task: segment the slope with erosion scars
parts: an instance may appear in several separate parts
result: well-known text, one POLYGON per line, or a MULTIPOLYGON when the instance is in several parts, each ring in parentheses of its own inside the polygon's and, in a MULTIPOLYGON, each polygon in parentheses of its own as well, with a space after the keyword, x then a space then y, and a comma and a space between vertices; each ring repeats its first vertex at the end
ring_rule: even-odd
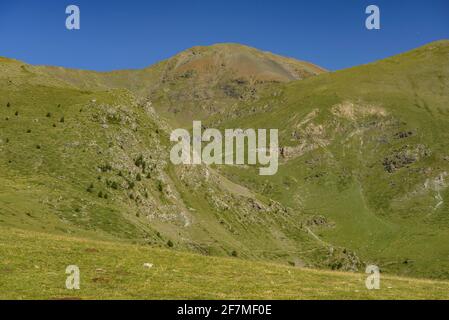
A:
MULTIPOLYGON (((73 233, 86 231, 142 241, 155 245, 192 249, 206 254, 237 255, 250 258, 283 261, 301 258, 308 265, 353 269, 360 262, 349 250, 356 250, 363 260, 378 263, 387 271, 432 277, 447 277, 448 191, 440 191, 441 203, 430 216, 428 210, 435 206, 433 197, 404 197, 420 185, 425 177, 432 178, 449 170, 448 154, 447 108, 448 42, 443 41, 376 63, 284 84, 272 75, 284 63, 264 54, 253 53, 247 48, 225 47, 240 52, 234 57, 220 54, 224 47, 195 48, 174 59, 165 61, 145 70, 102 73, 30 66, 2 59, 0 77, 1 93, 2 163, 4 176, 33 181, 32 198, 40 199, 47 188, 53 191, 50 199, 45 201, 54 222, 47 231, 73 233), (203 168, 174 167, 167 162, 168 126, 157 119, 149 108, 166 118, 171 125, 189 126, 193 117, 210 125, 231 128, 282 128, 280 139, 282 147, 299 149, 284 158, 276 176, 260 178, 252 167, 220 167, 217 173, 226 175, 236 185, 205 179, 203 168), (317 237, 339 249, 331 252, 310 235, 302 224, 310 220, 320 222, 316 217, 323 217, 330 222, 309 227, 317 237), (232 191, 240 184, 250 191, 245 198, 232 191), (240 73, 229 66, 242 64, 251 66, 240 73), (174 193, 183 200, 173 201, 174 193), (381 221, 386 221, 394 227, 388 228, 381 221)), ((31 227, 37 221, 45 219, 42 204, 33 209, 23 205, 29 195, 21 186, 19 192, 1 194, 6 202, 15 199, 23 211, 2 213, 2 220, 8 225, 31 227)), ((292 75, 290 66, 284 68, 277 76, 292 75)), ((313 70, 308 75, 319 74, 321 70, 313 70)))
POLYGON ((335 223, 335 229, 322 229, 318 235, 324 241, 354 249, 364 261, 374 262, 387 271, 429 277, 448 277, 448 245, 449 213, 447 189, 441 183, 441 179, 448 170, 449 133, 447 129, 449 97, 449 82, 440 80, 449 78, 449 41, 440 41, 382 61, 333 73, 324 74, 301 81, 278 85, 269 89, 249 110, 244 103, 238 117, 227 117, 227 121, 210 120, 222 127, 251 128, 280 128, 281 151, 284 155, 277 176, 260 178, 237 168, 223 168, 222 172, 234 181, 297 210, 311 211, 329 218, 335 223), (432 186, 431 181, 437 181, 438 186, 432 186))
POLYGON ((2 179, 15 186, 0 193, 1 201, 5 206, 0 214, 3 225, 102 238, 127 239, 156 246, 166 246, 215 255, 236 255, 253 259, 269 259, 284 263, 300 260, 302 265, 321 266, 328 255, 324 250, 313 250, 318 246, 301 227, 302 215, 266 198, 261 199, 257 194, 235 184, 213 171, 207 180, 201 172, 205 167, 190 168, 176 167, 168 162, 168 140, 170 127, 155 113, 152 102, 137 98, 126 90, 79 89, 53 78, 18 67, 17 74, 10 70, 0 75, 0 103, 1 151, 2 179), (17 210, 10 210, 5 204, 15 202, 17 210), (39 203, 33 207, 25 203, 39 203))
POLYGON ((171 58, 141 70, 123 70, 108 72, 97 72, 45 66, 32 66, 16 60, 1 58, 0 69, 7 80, 13 84, 16 80, 23 83, 25 75, 27 83, 34 84, 45 83, 57 86, 78 88, 84 90, 128 89, 141 99, 151 99, 154 108, 174 125, 188 126, 194 120, 203 120, 215 114, 221 114, 231 108, 236 102, 257 100, 260 94, 274 83, 281 83, 299 79, 304 79, 327 71, 310 63, 283 57, 242 45, 234 44, 218 44, 210 46, 196 47, 184 51, 171 58))

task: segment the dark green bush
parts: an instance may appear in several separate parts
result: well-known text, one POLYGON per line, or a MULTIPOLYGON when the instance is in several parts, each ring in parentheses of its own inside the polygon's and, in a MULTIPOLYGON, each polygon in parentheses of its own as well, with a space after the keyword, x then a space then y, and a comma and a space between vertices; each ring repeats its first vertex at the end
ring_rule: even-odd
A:
POLYGON ((144 155, 139 155, 135 160, 135 164, 137 167, 141 167, 144 168, 146 164, 145 163, 143 156, 144 155))
POLYGON ((112 166, 108 163, 101 165, 98 167, 102 172, 107 172, 112 170, 112 166))
POLYGON ((161 181, 159 180, 157 183, 157 188, 161 193, 163 190, 163 185, 161 181))

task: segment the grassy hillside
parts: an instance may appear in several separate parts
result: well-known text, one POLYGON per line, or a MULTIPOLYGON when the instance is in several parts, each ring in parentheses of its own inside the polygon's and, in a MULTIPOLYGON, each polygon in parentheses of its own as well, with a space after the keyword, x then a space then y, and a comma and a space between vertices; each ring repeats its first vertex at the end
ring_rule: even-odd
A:
MULTIPOLYGON (((22 258, 33 252, 42 258, 59 253, 47 251, 53 241, 69 250, 85 250, 89 246, 103 246, 105 254, 98 258, 113 270, 119 256, 140 268, 137 255, 126 251, 153 254, 178 268, 183 259, 200 261, 197 268, 209 268, 211 261, 221 261, 230 267, 263 269, 266 261, 280 263, 273 269, 291 271, 299 280, 310 279, 310 287, 298 287, 276 273, 272 291, 259 281, 242 288, 240 295, 217 275, 221 267, 206 281, 187 272, 190 297, 259 297, 255 292, 264 292, 260 297, 338 297, 359 298, 444 297, 439 289, 428 293, 428 285, 445 287, 446 283, 392 279, 394 290, 381 297, 358 288, 362 276, 290 269, 285 266, 324 268, 343 271, 361 271, 367 263, 377 264, 386 273, 428 278, 449 278, 449 219, 447 179, 449 163, 447 122, 449 118, 449 41, 440 41, 404 54, 371 64, 329 74, 316 66, 237 45, 221 45, 193 48, 147 69, 100 73, 59 68, 31 66, 15 60, 0 58, 0 225, 5 231, 1 248, 9 254, 8 265, 16 264, 10 247, 15 245, 24 249, 22 258), (273 177, 259 176, 254 167, 173 166, 169 160, 169 133, 175 126, 189 127, 194 119, 214 128, 280 128, 281 158, 279 172, 273 177), (328 279, 339 289, 335 292, 323 291, 323 279, 328 279), (203 256, 191 256, 189 251, 203 256)), ((5 268, 15 276, 6 285, 24 293, 19 272, 27 260, 21 260, 21 267, 5 268)), ((104 292, 104 297, 114 297, 115 275, 109 275, 110 287, 83 293, 85 298, 104 292)), ((48 274, 41 281, 52 281, 56 261, 48 261, 48 274)), ((57 287, 46 293, 47 298, 64 294, 57 287)), ((70 257, 63 252, 58 257, 65 263, 70 257)), ((155 297, 169 297, 173 293, 167 292, 155 297)), ((148 288, 138 287, 137 291, 144 294, 148 288)), ((117 295, 131 298, 130 292, 117 295)), ((156 281, 167 281, 164 274, 156 281)), ((86 258, 87 267, 95 263, 86 258)))
POLYGON ((273 264, 251 262, 235 258, 216 258, 133 245, 90 240, 0 228, 0 254, 2 258, 0 265, 0 299, 188 299, 449 299, 449 282, 443 282, 382 276, 380 290, 367 290, 365 286, 365 275, 358 274, 301 269, 273 264), (80 290, 66 290, 65 285, 66 277, 65 270, 67 266, 74 264, 80 268, 80 290), (153 264, 152 268, 144 268, 145 263, 153 264))
POLYGON ((252 108, 239 107, 240 112, 221 118, 230 120, 213 119, 212 124, 224 127, 239 127, 280 128, 283 162, 278 174, 272 177, 258 177, 256 171, 222 167, 231 179, 297 210, 322 215, 328 221, 328 227, 322 228, 319 235, 322 240, 331 244, 344 246, 355 251, 363 261, 376 263, 389 272, 447 278, 449 274, 449 215, 447 182, 449 169, 448 145, 449 97, 449 41, 440 41, 390 59, 275 87, 252 108))
POLYGON ((158 113, 176 126, 189 126, 193 120, 203 120, 215 114, 221 114, 240 101, 254 101, 265 89, 273 84, 305 79, 315 75, 325 73, 325 70, 310 63, 280 56, 238 44, 218 44, 205 47, 198 46, 184 51, 171 58, 141 70, 120 70, 112 72, 96 72, 47 66, 33 66, 17 61, 0 57, 0 68, 3 78, 8 78, 11 84, 15 83, 42 84, 65 87, 69 86, 83 90, 127 89, 132 92, 141 100, 150 100, 158 113))
MULTIPOLYGON (((56 233, 120 240, 130 239, 135 242, 198 252, 207 255, 237 256, 242 258, 271 260, 305 266, 324 266, 346 258, 345 254, 332 254, 303 228, 302 221, 310 218, 300 212, 291 210, 272 200, 233 183, 219 174, 213 168, 173 166, 168 159, 170 126, 156 112, 151 101, 137 97, 127 89, 106 89, 92 84, 92 90, 81 89, 64 79, 12 60, 5 60, 0 64, 2 71, 0 78, 0 222, 6 226, 56 233)), ((80 82, 84 80, 84 72, 79 72, 80 82)))

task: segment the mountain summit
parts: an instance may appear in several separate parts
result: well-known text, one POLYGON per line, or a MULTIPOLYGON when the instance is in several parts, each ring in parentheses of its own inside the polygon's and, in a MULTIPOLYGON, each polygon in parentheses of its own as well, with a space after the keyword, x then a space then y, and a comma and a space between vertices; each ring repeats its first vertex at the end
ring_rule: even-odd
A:
POLYGON ((144 69, 134 70, 123 70, 108 72, 98 72, 47 66, 31 66, 19 61, 3 58, 0 62, 1 77, 17 83, 27 83, 56 86, 68 86, 86 90, 128 89, 141 99, 157 101, 158 111, 175 124, 185 125, 193 120, 204 120, 212 115, 227 112, 235 102, 256 100, 264 88, 273 84, 305 79, 327 72, 326 70, 311 63, 284 57, 239 44, 217 44, 209 46, 198 46, 185 50, 174 56, 144 69))
POLYGON ((237 79, 242 79, 250 81, 269 82, 285 82, 302 79, 325 72, 327 71, 310 63, 284 57, 267 52, 260 51, 254 48, 238 44, 218 44, 210 46, 197 46, 182 52, 170 59, 172 69, 170 70, 178 74, 183 75, 195 73, 203 77, 209 77, 213 75, 226 75, 233 76, 237 79))
POLYGON ((152 73, 158 70, 160 81, 140 91, 139 94, 149 96, 151 100, 160 102, 158 111, 179 124, 184 125, 193 120, 202 120, 216 114, 224 113, 237 102, 245 101, 250 102, 258 99, 268 85, 304 79, 327 72, 325 70, 310 63, 283 57, 242 45, 234 44, 217 44, 212 46, 202 47, 194 47, 180 53, 158 65, 151 67, 146 71, 152 73))

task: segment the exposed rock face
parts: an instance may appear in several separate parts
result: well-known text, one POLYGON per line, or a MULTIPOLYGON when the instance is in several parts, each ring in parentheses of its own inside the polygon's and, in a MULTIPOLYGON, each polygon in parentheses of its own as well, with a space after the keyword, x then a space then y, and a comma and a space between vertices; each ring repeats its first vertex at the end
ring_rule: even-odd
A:
POLYGON ((431 155, 431 151, 421 144, 414 147, 406 145, 401 148, 396 150, 390 155, 384 158, 382 163, 386 172, 392 173, 417 161, 423 158, 431 155))
POLYGON ((335 224, 334 223, 327 221, 329 220, 325 217, 320 215, 314 215, 306 220, 305 224, 310 227, 331 227, 335 224))
POLYGON ((333 270, 348 271, 357 272, 363 267, 363 263, 355 253, 348 250, 344 248, 331 248, 328 257, 327 262, 327 266, 333 270))

